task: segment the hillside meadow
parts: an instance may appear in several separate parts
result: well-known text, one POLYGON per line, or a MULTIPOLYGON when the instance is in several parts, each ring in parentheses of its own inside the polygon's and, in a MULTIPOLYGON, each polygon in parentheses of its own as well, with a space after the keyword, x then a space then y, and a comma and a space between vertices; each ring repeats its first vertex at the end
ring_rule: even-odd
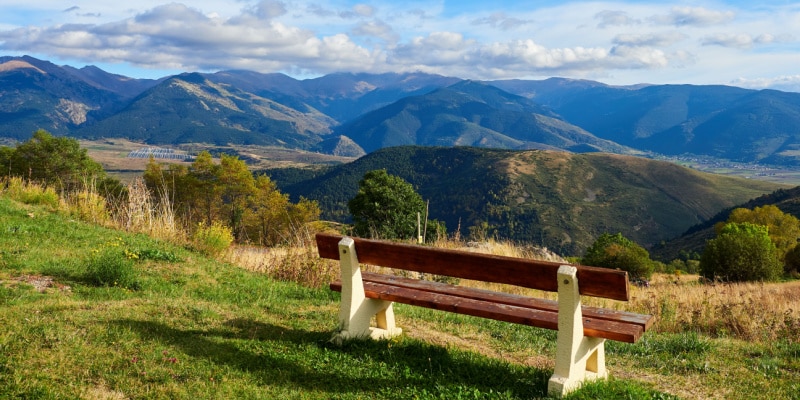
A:
MULTIPOLYGON (((398 322, 406 333, 397 340, 381 342, 351 342, 339 347, 328 342, 336 326, 339 295, 326 289, 327 283, 336 273, 337 264, 318 260, 313 247, 272 249, 236 248, 218 260, 207 258, 180 241, 165 241, 86 223, 42 206, 23 205, 0 195, 0 398, 132 399, 136 398, 459 399, 516 399, 544 397, 554 358, 555 332, 412 307, 397 304, 398 322), (132 266, 125 283, 97 284, 97 259, 110 253, 114 262, 132 266)), ((649 288, 634 288, 633 301, 628 304, 609 302, 603 305, 656 314, 657 326, 636 345, 609 342, 606 349, 611 380, 588 385, 571 395, 572 399, 619 398, 750 398, 797 399, 800 384, 800 283, 703 286, 695 276, 659 276, 649 288)), ((488 244, 480 251, 520 251, 520 247, 488 244)))

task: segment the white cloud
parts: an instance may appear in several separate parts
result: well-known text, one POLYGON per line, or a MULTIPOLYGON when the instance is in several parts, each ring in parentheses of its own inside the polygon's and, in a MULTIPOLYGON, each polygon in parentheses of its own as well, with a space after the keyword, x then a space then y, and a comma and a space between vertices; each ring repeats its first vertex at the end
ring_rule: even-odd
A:
POLYGON ((679 32, 669 32, 667 33, 633 34, 623 34, 617 35, 614 39, 614 43, 621 45, 634 46, 667 47, 684 40, 688 38, 688 36, 679 32))
POLYGON ((503 12, 496 12, 487 17, 476 19, 472 22, 472 25, 486 25, 505 31, 533 23, 533 20, 526 20, 508 16, 503 12))
POLYGON ((680 26, 693 26, 704 27, 722 24, 732 21, 735 17, 734 11, 720 11, 712 10, 701 7, 673 7, 668 14, 652 16, 651 21, 660 24, 680 26))
POLYGON ((774 35, 768 34, 763 34, 755 36, 752 36, 748 34, 714 34, 701 39, 704 46, 710 46, 712 45, 742 49, 747 49, 751 48, 755 45, 772 43, 777 41, 777 39, 774 35))
POLYGON ((704 7, 624 0, 565 2, 520 2, 510 6, 506 4, 410 0, 403 2, 334 0, 193 0, 189 5, 158 0, 142 0, 123 6, 105 1, 87 0, 69 8, 57 0, 6 0, 0 20, 0 52, 43 55, 63 61, 93 63, 118 63, 174 70, 212 70, 243 68, 266 72, 302 71, 309 76, 344 70, 356 72, 421 71, 479 79, 561 76, 613 79, 612 84, 648 82, 726 83, 743 74, 756 77, 760 67, 769 66, 769 74, 791 76, 800 28, 800 5, 764 5, 748 10, 749 4, 724 0, 704 3, 704 7), (777 63, 766 54, 784 54, 777 63))
MULTIPOLYGON (((0 33, 3 48, 29 52, 53 54, 63 58, 77 58, 110 62, 126 62, 136 65, 155 66, 162 63, 169 68, 198 69, 202 70, 234 67, 244 59, 263 62, 272 67, 289 69, 299 65, 326 71, 348 68, 362 69, 371 66, 374 53, 359 47, 344 34, 318 38, 313 32, 270 20, 282 13, 281 3, 265 1, 230 19, 210 18, 199 11, 180 4, 172 4, 156 7, 133 18, 102 25, 67 25, 44 28, 26 27, 0 33)), ((253 66, 258 62, 244 62, 253 66)))
POLYGON ((364 22, 359 24, 353 29, 352 34, 355 36, 361 36, 378 38, 391 43, 395 43, 399 40, 399 36, 393 30, 391 26, 380 20, 375 20, 364 22))
POLYGON ((353 7, 353 11, 357 14, 364 17, 371 17, 375 15, 376 11, 375 7, 365 4, 358 4, 353 7))
POLYGON ((754 89, 773 89, 778 90, 800 92, 800 75, 789 75, 787 76, 781 76, 769 78, 757 78, 753 79, 741 78, 731 81, 730 84, 754 89))
POLYGON ((286 4, 282 2, 273 0, 264 0, 257 3, 255 7, 253 7, 252 13, 259 18, 263 19, 268 20, 287 14, 286 4))
POLYGON ((625 26, 639 24, 639 20, 631 17, 626 11, 617 11, 605 10, 595 14, 594 18, 601 21, 597 24, 598 28, 605 28, 615 26, 625 26))

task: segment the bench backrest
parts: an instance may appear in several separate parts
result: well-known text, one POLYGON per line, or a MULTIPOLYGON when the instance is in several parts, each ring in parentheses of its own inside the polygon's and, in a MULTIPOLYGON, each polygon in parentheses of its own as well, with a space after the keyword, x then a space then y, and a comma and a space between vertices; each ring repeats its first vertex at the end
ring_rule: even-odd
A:
MULTIPOLYGON (((505 284, 553 292, 558 292, 557 272, 562 263, 484 254, 358 238, 352 238, 355 242, 356 254, 360 263, 384 267, 453 277, 472 280, 505 284)), ((576 266, 580 294, 610 299, 628 301, 629 297, 627 272, 603 268, 583 266, 576 266)), ((338 243, 344 236, 328 234, 316 234, 316 240, 320 257, 339 261, 338 243)))

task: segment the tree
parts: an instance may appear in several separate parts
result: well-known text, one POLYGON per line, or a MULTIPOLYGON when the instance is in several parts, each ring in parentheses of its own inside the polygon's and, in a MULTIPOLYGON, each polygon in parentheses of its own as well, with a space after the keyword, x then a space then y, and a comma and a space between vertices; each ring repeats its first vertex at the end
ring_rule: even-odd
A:
MULTIPOLYGON (((418 213, 425 216, 425 204, 420 195, 416 193, 412 185, 399 177, 388 174, 385 170, 374 170, 367 173, 359 183, 359 189, 355 197, 348 202, 348 207, 353 218, 354 226, 354 233, 359 236, 389 239, 404 238, 417 238, 417 231, 418 213)), ((438 228, 440 224, 434 221, 432 225, 438 228)))
POLYGON ((189 192, 199 205, 200 211, 206 224, 210 225, 219 218, 220 210, 220 206, 221 188, 218 181, 220 167, 213 162, 212 155, 207 151, 202 151, 196 158, 189 169, 189 178, 187 182, 188 186, 185 190, 189 192))
POLYGON ((593 266, 606 268, 619 269, 628 272, 632 280, 644 280, 649 279, 653 272, 654 266, 648 252, 645 249, 634 242, 626 238, 620 233, 613 235, 604 232, 587 250, 582 260, 582 264, 593 266))
POLYGON ((256 193, 255 180, 252 174, 248 169, 244 161, 240 160, 235 156, 231 156, 223 154, 221 157, 219 169, 217 173, 218 179, 218 183, 221 189, 222 203, 222 213, 227 215, 228 223, 236 239, 241 239, 244 232, 243 219, 248 203, 248 199, 256 193))
POLYGON ((777 280, 782 272, 782 265, 780 261, 778 251, 769 236, 768 227, 746 222, 742 223, 728 223, 721 228, 717 237, 708 241, 700 261, 700 274, 707 279, 733 282, 750 281, 770 281, 777 280))
POLYGON ((267 175, 259 175, 255 181, 255 190, 250 199, 250 205, 245 214, 245 218, 248 228, 248 236, 262 245, 272 245, 281 241, 281 235, 288 222, 288 214, 287 210, 290 204, 288 195, 279 192, 274 182, 267 175))
POLYGON ((151 156, 145 170, 143 175, 144 181, 149 192, 155 197, 156 203, 163 204, 162 202, 168 203, 174 211, 175 215, 185 221, 192 222, 201 222, 200 218, 195 215, 199 213, 192 200, 196 197, 194 186, 192 183, 194 180, 189 174, 189 169, 187 166, 178 164, 170 164, 166 165, 156 162, 155 158, 151 156))
POLYGON ((46 131, 41 129, 34 132, 31 139, 18 145, 13 151, 5 150, 2 153, 3 170, 11 175, 36 181, 62 189, 72 189, 84 183, 88 179, 94 181, 107 179, 105 172, 100 164, 91 159, 87 154, 86 149, 82 149, 78 141, 72 138, 62 137, 55 137, 46 131))
POLYGON ((16 176, 42 183, 60 190, 72 191, 78 189, 82 189, 85 185, 89 184, 106 196, 116 196, 122 193, 124 189, 118 180, 108 177, 102 166, 88 156, 86 149, 81 148, 79 142, 73 138, 63 137, 55 137, 48 132, 40 129, 34 132, 31 139, 20 144, 14 149, 3 147, 0 151, 0 160, 2 175, 16 176))
POLYGON ((307 223, 319 219, 320 209, 316 202, 301 198, 298 204, 291 204, 288 195, 280 193, 275 184, 266 176, 254 177, 244 162, 233 156, 223 155, 217 164, 209 152, 201 152, 190 167, 172 164, 166 167, 151 158, 144 174, 145 181, 151 193, 163 200, 165 196, 188 226, 195 226, 199 223, 209 226, 222 221, 238 241, 255 241, 263 245, 274 245, 295 237, 295 230, 301 228, 306 229, 307 223))
MULTIPOLYGON (((780 210, 777 206, 771 205, 767 205, 762 207, 757 207, 752 210, 741 208, 734 209, 731 213, 726 223, 742 223, 746 222, 767 227, 770 238, 778 251, 779 259, 783 260, 787 252, 796 246, 798 237, 800 237, 800 220, 791 214, 787 214, 780 210)), ((717 227, 718 232, 725 224, 718 224, 717 227)))

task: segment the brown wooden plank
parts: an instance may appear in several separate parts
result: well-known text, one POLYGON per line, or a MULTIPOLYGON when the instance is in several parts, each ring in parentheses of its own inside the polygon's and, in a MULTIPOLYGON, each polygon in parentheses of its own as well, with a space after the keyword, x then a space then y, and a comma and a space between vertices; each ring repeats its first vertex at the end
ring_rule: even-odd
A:
MULTIPOLYGON (((555 330, 558 330, 558 314, 554 312, 472 299, 438 293, 417 290, 371 282, 364 282, 365 297, 407 304, 456 313, 555 330)), ((639 339, 643 333, 643 328, 639 325, 589 318, 583 318, 584 335, 629 343, 633 343, 639 339)), ((330 288, 336 291, 337 287, 332 284, 330 288)))
MULTIPOLYGON (((557 271, 562 263, 525 259, 411 245, 358 238, 353 238, 359 261, 367 264, 474 280, 507 284, 553 292, 557 291, 557 271)), ((582 266, 576 266, 580 294, 625 301, 629 300, 627 272, 601 268, 582 266)), ((316 239, 320 257, 339 260, 338 244, 343 236, 327 234, 317 234, 316 239)))
MULTIPOLYGON (((362 279, 366 282, 372 282, 395 286, 456 296, 528 308, 557 312, 558 308, 558 301, 535 298, 528 296, 518 295, 468 287, 452 285, 438 282, 426 281, 376 273, 362 272, 362 279)), ((654 321, 654 316, 609 309, 586 306, 582 306, 582 312, 585 317, 590 318, 636 324, 641 326, 645 330, 649 329, 654 321)))

